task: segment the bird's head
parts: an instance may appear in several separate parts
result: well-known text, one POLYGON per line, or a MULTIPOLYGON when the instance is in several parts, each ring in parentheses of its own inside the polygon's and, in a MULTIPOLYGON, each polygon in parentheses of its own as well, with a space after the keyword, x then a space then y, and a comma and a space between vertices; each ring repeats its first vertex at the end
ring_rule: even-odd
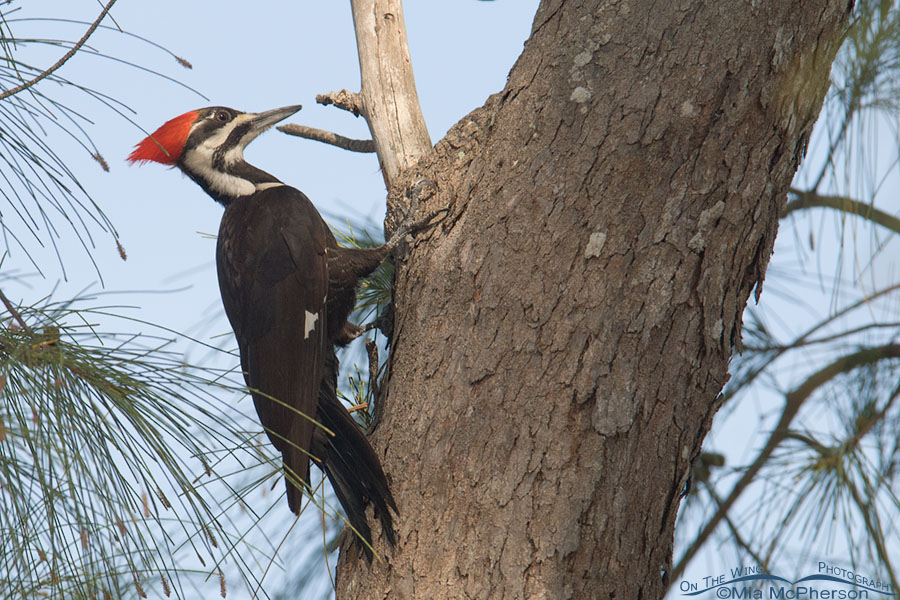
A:
POLYGON ((215 199, 225 204, 232 199, 254 193, 260 185, 278 182, 276 178, 246 163, 243 156, 244 148, 265 130, 300 110, 300 104, 257 113, 246 113, 225 107, 210 107, 191 111, 170 120, 138 144, 126 160, 132 163, 156 162, 166 165, 176 166, 195 181, 215 199))

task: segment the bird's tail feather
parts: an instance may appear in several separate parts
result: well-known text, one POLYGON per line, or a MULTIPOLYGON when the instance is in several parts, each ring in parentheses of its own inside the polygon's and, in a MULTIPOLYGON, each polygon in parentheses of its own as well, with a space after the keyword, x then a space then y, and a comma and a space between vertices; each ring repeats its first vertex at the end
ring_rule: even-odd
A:
MULTIPOLYGON (((331 435, 317 428, 313 436, 312 453, 322 460, 321 466, 329 479, 352 527, 371 545, 372 539, 365 511, 367 501, 372 502, 382 525, 382 529, 391 545, 396 543, 391 510, 398 512, 379 459, 364 433, 338 399, 335 390, 337 366, 337 359, 332 355, 326 365, 326 376, 320 391, 317 419, 335 435, 331 435)), ((363 551, 371 562, 372 550, 361 543, 363 551)))
POLYGON ((282 455, 284 468, 286 472, 285 481, 287 493, 287 498, 290 510, 296 514, 300 514, 301 505, 303 497, 303 493, 302 488, 298 487, 295 482, 302 482, 308 490, 309 486, 308 476, 309 470, 309 459, 308 455, 293 447, 288 447, 283 450, 282 455))

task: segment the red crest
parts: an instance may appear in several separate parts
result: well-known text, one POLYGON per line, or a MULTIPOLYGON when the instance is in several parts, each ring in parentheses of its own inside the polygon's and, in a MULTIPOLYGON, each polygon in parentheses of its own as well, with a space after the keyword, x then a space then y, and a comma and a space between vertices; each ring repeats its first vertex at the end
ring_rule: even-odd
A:
POLYGON ((192 126, 197 120, 199 116, 198 111, 191 111, 170 120, 160 127, 152 134, 138 143, 133 151, 126 160, 133 163, 137 162, 141 163, 151 161, 173 166, 180 158, 192 126))

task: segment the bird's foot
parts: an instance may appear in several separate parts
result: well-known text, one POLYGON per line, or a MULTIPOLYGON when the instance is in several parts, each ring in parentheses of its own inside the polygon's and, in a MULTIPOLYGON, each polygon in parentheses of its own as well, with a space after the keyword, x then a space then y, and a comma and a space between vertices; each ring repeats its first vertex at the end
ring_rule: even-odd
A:
POLYGON ((345 346, 358 338, 364 334, 379 328, 382 324, 378 318, 374 321, 362 326, 356 324, 349 321, 346 322, 343 328, 338 335, 333 341, 334 345, 345 346))
POLYGON ((428 229, 440 223, 444 219, 436 220, 434 218, 443 213, 445 217, 449 210, 448 208, 442 208, 428 214, 426 217, 411 224, 402 224, 398 231, 394 233, 385 245, 388 251, 392 251, 404 240, 411 242, 414 235, 420 232, 428 229))
POLYGON ((346 321, 342 329, 333 341, 334 344, 340 346, 345 346, 362 335, 364 333, 370 329, 367 327, 362 327, 349 321, 346 321))

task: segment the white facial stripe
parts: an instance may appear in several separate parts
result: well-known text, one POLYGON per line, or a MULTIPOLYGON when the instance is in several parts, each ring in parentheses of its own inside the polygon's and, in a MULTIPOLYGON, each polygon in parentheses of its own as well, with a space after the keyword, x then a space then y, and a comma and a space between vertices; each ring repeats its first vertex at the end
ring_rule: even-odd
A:
MULTIPOLYGON (((242 114, 237 116, 235 119, 218 129, 213 136, 206 140, 206 144, 217 146, 224 142, 235 127, 242 122, 247 120, 247 116, 242 114)), ((214 113, 205 119, 199 120, 192 125, 189 135, 194 133, 195 130, 206 121, 216 118, 214 113)))
MULTIPOLYGON (((251 128, 241 139, 239 144, 226 152, 223 158, 226 165, 231 165, 237 162, 244 160, 243 149, 251 142, 262 133, 266 129, 255 129, 251 128)), ((255 115, 252 116, 244 114, 236 118, 234 122, 236 125, 252 119, 255 115)))
MULTIPOLYGON (((221 128, 201 145, 209 148, 213 150, 223 144, 231 134, 237 126, 253 119, 255 115, 241 114, 236 117, 230 122, 221 128)), ((258 130, 251 131, 244 135, 239 144, 225 152, 223 159, 224 165, 229 166, 244 160, 243 149, 263 131, 258 130)))
MULTIPOLYGON (((216 170, 212 166, 215 162, 217 150, 222 146, 237 127, 253 119, 257 115, 241 114, 228 123, 217 129, 213 135, 187 152, 182 158, 185 167, 191 172, 201 177, 209 186, 212 191, 233 197, 247 196, 255 192, 284 184, 277 182, 265 183, 257 185, 245 179, 216 170)), ((218 156, 219 164, 229 167, 244 160, 243 148, 260 134, 262 130, 251 130, 246 133, 237 145, 218 156)), ((191 134, 204 120, 200 120, 192 126, 191 134)), ((216 118, 212 114, 208 119, 216 118)))
POLYGON ((249 195, 256 191, 255 185, 247 180, 212 169, 212 157, 215 147, 210 148, 207 144, 202 144, 187 153, 183 160, 187 169, 198 175, 208 183, 211 189, 221 194, 236 197, 249 195))
POLYGON ((217 130, 215 134, 205 140, 201 146, 207 147, 214 149, 222 145, 236 127, 250 118, 246 114, 242 114, 237 116, 237 117, 217 130))
POLYGON ((239 144, 233 148, 229 149, 224 155, 223 159, 226 166, 230 166, 244 159, 243 154, 243 144, 239 144))

